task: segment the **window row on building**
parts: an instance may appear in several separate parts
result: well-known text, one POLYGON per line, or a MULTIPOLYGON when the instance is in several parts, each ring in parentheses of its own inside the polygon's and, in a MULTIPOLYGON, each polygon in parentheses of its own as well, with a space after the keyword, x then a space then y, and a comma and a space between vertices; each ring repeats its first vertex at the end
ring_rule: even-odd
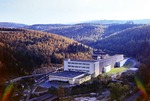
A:
POLYGON ((79 68, 85 68, 89 69, 91 67, 80 66, 68 65, 68 67, 72 67, 79 68))
POLYGON ((82 72, 91 72, 88 70, 83 70, 71 69, 67 69, 70 71, 82 72))
POLYGON ((82 63, 72 62, 68 62, 68 64, 74 64, 85 65, 91 65, 88 63, 82 63))

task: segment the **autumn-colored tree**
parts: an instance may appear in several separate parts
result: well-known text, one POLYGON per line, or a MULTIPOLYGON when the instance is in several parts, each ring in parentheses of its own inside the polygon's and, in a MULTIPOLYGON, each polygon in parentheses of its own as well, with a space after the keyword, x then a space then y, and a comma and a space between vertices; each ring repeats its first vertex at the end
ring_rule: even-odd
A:
POLYGON ((58 94, 60 97, 61 101, 63 101, 63 98, 65 94, 65 89, 61 86, 59 86, 58 90, 58 94))
POLYGON ((44 32, 29 30, 22 29, 4 28, 0 28, 0 71, 2 76, 1 77, 5 78, 4 74, 5 75, 8 76, 8 74, 11 78, 11 74, 15 76, 27 75, 31 74, 34 70, 39 68, 42 66, 51 66, 54 64, 63 64, 63 59, 67 58, 76 59, 90 59, 91 57, 90 53, 91 49, 86 46, 79 43, 73 40, 54 34, 44 32), (74 46, 72 47, 69 46, 74 46))

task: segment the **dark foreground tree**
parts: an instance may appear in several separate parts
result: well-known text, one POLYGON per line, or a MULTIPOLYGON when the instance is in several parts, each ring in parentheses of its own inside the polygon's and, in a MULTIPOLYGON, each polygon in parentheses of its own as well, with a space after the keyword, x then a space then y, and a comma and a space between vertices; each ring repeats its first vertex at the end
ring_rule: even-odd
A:
POLYGON ((129 90, 129 86, 127 85, 123 85, 120 83, 111 83, 109 84, 110 90, 110 99, 111 101, 115 100, 118 101, 122 101, 122 98, 124 98, 128 92, 129 90))

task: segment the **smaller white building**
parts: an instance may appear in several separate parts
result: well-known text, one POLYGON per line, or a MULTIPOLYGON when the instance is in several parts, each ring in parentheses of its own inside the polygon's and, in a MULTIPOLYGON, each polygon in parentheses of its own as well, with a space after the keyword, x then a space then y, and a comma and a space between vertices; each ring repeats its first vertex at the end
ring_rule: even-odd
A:
POLYGON ((99 65, 99 61, 97 60, 75 60, 68 59, 64 60, 64 71, 69 71, 84 72, 92 75, 92 77, 95 77, 99 75, 100 74, 99 70, 100 72, 99 68, 100 70, 99 65))
POLYGON ((106 67, 105 65, 103 72, 106 73, 110 71, 111 69, 111 65, 107 65, 106 67))
POLYGON ((125 65, 125 64, 129 59, 130 58, 126 58, 126 59, 116 62, 116 66, 119 67, 121 67, 125 65))

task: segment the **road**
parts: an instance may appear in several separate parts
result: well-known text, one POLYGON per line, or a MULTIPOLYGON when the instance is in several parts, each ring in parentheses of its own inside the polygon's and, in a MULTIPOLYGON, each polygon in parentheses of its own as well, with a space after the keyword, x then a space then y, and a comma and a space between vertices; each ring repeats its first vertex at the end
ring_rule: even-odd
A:
POLYGON ((134 64, 129 68, 137 68, 141 65, 140 64, 137 60, 131 58, 129 61, 130 61, 134 64))
POLYGON ((31 77, 42 76, 55 72, 53 71, 50 72, 41 74, 36 74, 25 76, 20 77, 4 82, 7 83, 11 83, 19 81, 19 80, 31 77))
MULTIPOLYGON (((47 73, 37 74, 30 75, 26 76, 19 77, 5 82, 4 83, 8 84, 9 83, 13 83, 26 78, 34 77, 41 76, 34 85, 31 86, 29 92, 26 92, 27 96, 26 99, 22 100, 24 101, 28 101, 32 93, 34 93, 34 92, 39 85, 45 81, 46 81, 49 75, 49 74, 57 72, 59 69, 63 69, 61 68, 60 68, 58 69, 57 69, 53 71, 47 73)), ((24 94, 25 94, 25 93, 24 92, 24 94)))
POLYGON ((35 74, 26 76, 19 77, 5 82, 6 83, 12 83, 20 80, 23 79, 31 77, 42 76, 47 75, 51 73, 53 73, 57 71, 58 71, 64 67, 59 67, 61 68, 57 68, 56 70, 46 73, 39 74, 35 74))
POLYGON ((37 83, 36 83, 32 86, 31 87, 29 92, 27 96, 25 101, 29 101, 29 99, 32 93, 34 93, 34 92, 39 85, 45 81, 47 80, 45 78, 49 75, 45 74, 47 75, 41 77, 38 81, 37 83))

